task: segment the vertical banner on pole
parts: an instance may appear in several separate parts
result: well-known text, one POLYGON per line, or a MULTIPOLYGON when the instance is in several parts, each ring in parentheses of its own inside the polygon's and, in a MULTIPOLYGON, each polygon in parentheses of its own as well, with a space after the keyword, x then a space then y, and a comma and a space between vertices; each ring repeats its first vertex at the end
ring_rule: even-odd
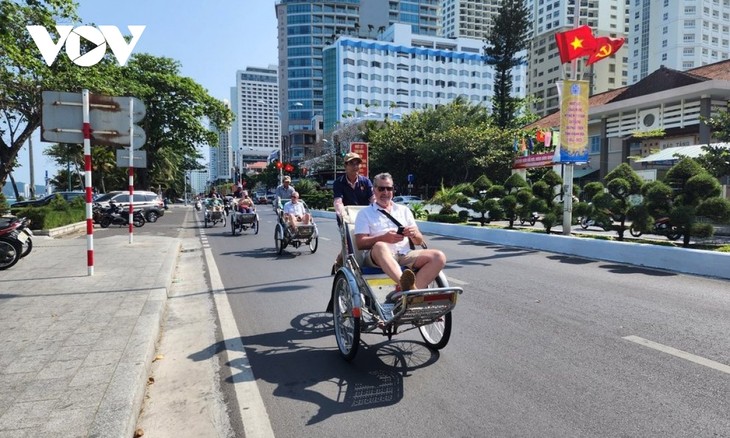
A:
POLYGON ((561 94, 560 141, 560 163, 584 163, 588 161, 588 118, 589 106, 588 81, 564 80, 561 94))
POLYGON ((82 128, 84 156, 86 211, 87 239, 87 270, 89 276, 93 276, 94 272, 93 239, 92 184, 91 171, 91 136, 89 94, 88 89, 82 89, 82 128))

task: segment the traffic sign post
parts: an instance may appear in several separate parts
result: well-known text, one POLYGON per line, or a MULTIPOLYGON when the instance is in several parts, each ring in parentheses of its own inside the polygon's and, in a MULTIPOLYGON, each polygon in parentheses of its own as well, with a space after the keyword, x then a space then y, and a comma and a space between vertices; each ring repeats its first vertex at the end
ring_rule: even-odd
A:
MULTIPOLYGON (((136 124, 145 117, 145 107, 142 101, 133 97, 116 97, 92 95, 85 88, 80 94, 55 91, 43 91, 41 137, 43 141, 62 143, 84 143, 84 158, 86 202, 87 244, 87 259, 88 275, 94 275, 93 250, 92 189, 91 166, 91 144, 111 146, 128 146, 130 152, 127 158, 130 170, 130 196, 133 181, 131 172, 134 164, 146 163, 146 157, 141 161, 137 159, 134 150, 141 148, 146 140, 146 133, 136 124)), ((130 234, 133 217, 130 209, 130 234)))

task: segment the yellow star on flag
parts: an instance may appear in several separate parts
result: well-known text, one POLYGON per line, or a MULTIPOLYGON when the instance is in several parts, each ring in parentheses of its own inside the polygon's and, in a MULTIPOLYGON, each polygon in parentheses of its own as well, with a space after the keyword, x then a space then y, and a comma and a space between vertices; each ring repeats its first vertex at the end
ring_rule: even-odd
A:
POLYGON ((571 45, 573 48, 573 50, 578 50, 578 49, 583 47, 583 40, 576 37, 572 42, 571 45))

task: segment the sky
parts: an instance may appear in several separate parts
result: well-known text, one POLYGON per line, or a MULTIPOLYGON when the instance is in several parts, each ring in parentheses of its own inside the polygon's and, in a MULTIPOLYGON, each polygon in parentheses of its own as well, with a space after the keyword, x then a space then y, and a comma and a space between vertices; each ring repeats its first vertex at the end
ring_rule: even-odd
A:
MULTIPOLYGON (((216 98, 230 100, 230 88, 235 85, 235 72, 250 67, 266 67, 277 64, 277 23, 273 0, 132 0, 116 1, 94 0, 76 0, 79 5, 77 11, 83 23, 64 23, 77 25, 88 24, 117 26, 124 35, 130 35, 127 25, 146 25, 145 29, 132 53, 148 53, 177 60, 181 65, 181 75, 191 78, 208 90, 209 94, 216 98)), ((40 128, 33 138, 34 180, 36 185, 43 185, 46 169, 52 178, 58 170, 52 160, 46 158, 42 151, 51 143, 40 142, 40 128)), ((29 146, 25 144, 19 155, 22 166, 13 171, 16 181, 30 183, 29 146)), ((65 56, 65 50, 61 50, 59 56, 65 56)))

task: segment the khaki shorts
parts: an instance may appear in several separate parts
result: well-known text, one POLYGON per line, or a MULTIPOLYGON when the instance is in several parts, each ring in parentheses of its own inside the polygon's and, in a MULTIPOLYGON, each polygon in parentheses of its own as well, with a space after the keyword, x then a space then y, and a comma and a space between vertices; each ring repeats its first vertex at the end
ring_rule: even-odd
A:
MULTIPOLYGON (((412 269, 417 259, 423 250, 412 250, 405 254, 393 254, 394 258, 400 266, 404 266, 412 269)), ((370 250, 364 250, 363 253, 363 261, 366 266, 379 268, 379 266, 373 261, 371 257, 370 250)))

